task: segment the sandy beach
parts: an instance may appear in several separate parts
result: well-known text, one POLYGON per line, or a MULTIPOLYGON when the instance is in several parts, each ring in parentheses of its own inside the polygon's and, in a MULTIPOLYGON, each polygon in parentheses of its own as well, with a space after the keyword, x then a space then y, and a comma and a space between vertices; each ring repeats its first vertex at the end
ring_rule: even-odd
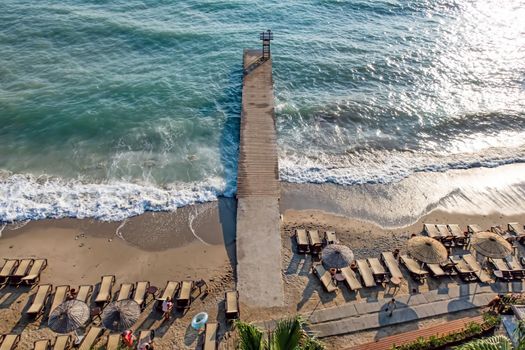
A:
MULTIPOLYGON (((198 298, 185 316, 178 315, 167 324, 161 325, 150 303, 146 318, 139 327, 160 325, 157 344, 160 349, 194 349, 199 347, 202 339, 189 325, 191 318, 200 311, 207 311, 211 318, 222 323, 220 334, 223 339, 221 349, 232 348, 229 327, 224 323, 223 304, 224 291, 234 288, 235 254, 235 199, 221 199, 221 201, 185 207, 171 213, 148 213, 120 222, 104 222, 88 219, 68 219, 36 221, 4 225, 0 242, 0 255, 5 258, 42 257, 48 259, 49 266, 43 273, 41 283, 50 283, 56 286, 66 284, 73 287, 83 284, 97 285, 102 275, 116 275, 115 293, 120 283, 147 280, 161 289, 167 280, 205 280, 210 288, 205 298, 198 298)), ((403 225, 407 218, 401 218, 397 226, 385 227, 371 219, 369 214, 361 211, 361 216, 343 211, 333 205, 354 201, 357 189, 328 185, 305 185, 283 184, 282 213, 282 266, 285 291, 285 307, 266 309, 253 308, 242 304, 242 318, 247 321, 261 322, 297 314, 309 315, 313 310, 361 300, 376 300, 385 297, 385 290, 380 288, 358 293, 350 293, 346 289, 334 296, 324 293, 319 283, 310 272, 313 260, 294 254, 292 237, 297 228, 317 229, 321 232, 334 230, 341 242, 351 248, 357 258, 377 256, 382 252, 398 248, 404 250, 406 240, 414 233, 420 234, 423 223, 457 223, 465 230, 467 224, 475 223, 486 229, 494 225, 504 226, 509 222, 525 222, 525 213, 511 215, 495 207, 491 210, 474 214, 471 207, 454 213, 445 207, 435 206, 414 221, 403 225)), ((43 338, 52 339, 55 334, 46 327, 47 316, 34 322, 21 315, 30 300, 31 291, 26 288, 15 289, 8 287, 0 290, 0 333, 14 332, 22 334, 22 349, 29 349, 34 341, 43 338)), ((323 339, 329 347, 334 349, 373 340, 378 337, 402 331, 407 327, 402 325, 381 330, 323 339)), ((440 282, 434 281, 421 285, 410 282, 401 286, 400 295, 437 288, 440 282)), ((470 311, 438 318, 419 321, 417 327, 437 323, 475 313, 470 311)), ((386 199, 378 197, 380 186, 371 187, 375 190, 366 197, 370 207, 383 205, 386 199)), ((392 217, 406 207, 384 212, 383 218, 392 217)), ((102 336, 101 346, 106 342, 102 336)))

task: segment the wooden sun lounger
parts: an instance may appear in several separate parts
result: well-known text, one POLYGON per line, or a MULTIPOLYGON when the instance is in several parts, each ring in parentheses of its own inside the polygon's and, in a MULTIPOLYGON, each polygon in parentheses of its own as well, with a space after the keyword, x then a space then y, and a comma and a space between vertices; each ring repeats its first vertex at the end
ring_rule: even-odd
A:
POLYGON ((295 236, 297 245, 297 252, 300 254, 307 254, 309 251, 309 243, 307 235, 306 230, 302 229, 297 229, 296 232, 295 236))
POLYGON ((424 280, 428 274, 428 271, 424 270, 417 261, 406 255, 400 255, 400 260, 408 270, 412 277, 417 280, 420 281, 424 280))
POLYGON ((318 277, 322 284, 324 288, 327 292, 334 292, 338 289, 334 282, 329 272, 325 270, 325 268, 321 265, 323 264, 318 264, 313 267, 313 271, 316 276, 318 277))
POLYGON ((69 349, 71 344, 72 338, 70 335, 60 335, 56 337, 55 342, 53 346, 53 350, 65 350, 69 349))
POLYGON ((511 270, 511 274, 517 279, 521 279, 525 278, 525 270, 521 264, 516 257, 512 256, 508 256, 510 257, 505 258, 505 261, 510 270, 511 270))
POLYGON ((470 235, 475 234, 475 233, 483 231, 479 225, 475 224, 469 224, 471 225, 467 225, 467 230, 470 235))
POLYGON ((456 244, 460 246, 462 246, 466 244, 467 238, 464 233, 461 229, 459 225, 455 224, 448 224, 447 226, 453 237, 456 244))
POLYGON ((506 262, 502 259, 494 259, 494 258, 489 260, 494 267, 494 274, 498 279, 509 280, 514 279, 515 277, 506 262))
POLYGON ((508 231, 509 231, 516 236, 516 239, 520 242, 522 242, 525 238, 525 230, 523 227, 523 226, 516 222, 512 223, 508 223, 508 231))
POLYGON ((470 254, 465 254, 461 257, 473 271, 476 276, 480 282, 485 283, 491 282, 491 278, 489 274, 484 270, 483 270, 481 266, 475 258, 470 254))
POLYGON ((130 283, 122 283, 119 290, 116 301, 117 300, 118 301, 129 299, 130 299, 131 296, 134 290, 134 284, 130 283))
POLYGON ((121 347, 121 335, 117 333, 118 334, 110 334, 108 337, 108 338, 105 350, 119 350, 121 347))
POLYGON ((40 276, 42 272, 47 266, 47 259, 35 259, 28 274, 21 279, 21 283, 24 283, 28 285, 33 285, 39 283, 40 279, 40 276))
POLYGON ((50 311, 51 312, 65 300, 66 296, 70 289, 70 286, 66 285, 56 286, 51 306, 50 311))
POLYGON ((239 318, 240 314, 239 309, 239 295, 238 291, 229 291, 225 293, 225 315, 227 320, 231 320, 239 318))
POLYGON ((22 278, 26 276, 28 273, 34 261, 33 259, 21 259, 17 267, 9 279, 9 283, 13 285, 16 285, 20 283, 22 278))
POLYGON ((178 292, 177 296, 175 300, 175 308, 180 309, 187 309, 190 307, 192 300, 191 294, 193 290, 194 286, 194 282, 192 281, 184 281, 181 283, 181 287, 178 292))
POLYGON ((367 258, 368 262, 370 266, 374 277, 377 283, 382 283, 387 282, 388 278, 387 277, 387 273, 385 269, 381 263, 378 258, 367 258))
POLYGON ((44 339, 46 340, 39 340, 34 342, 33 350, 49 350, 51 343, 49 339, 44 339))
POLYGON ((442 224, 438 224, 436 225, 435 225, 437 230, 439 234, 443 239, 447 239, 452 237, 452 235, 449 231, 446 225, 442 224))
POLYGON ((358 290, 362 288, 362 286, 355 273, 350 267, 345 267, 341 269, 341 273, 345 278, 345 282, 350 290, 354 291, 358 290))
POLYGON ((382 252, 381 254, 381 258, 388 270, 391 278, 396 278, 403 279, 404 277, 400 269, 398 262, 394 256, 392 252, 382 252))
POLYGON ((100 288, 99 289, 97 295, 95 299, 95 303, 106 303, 110 301, 111 300, 112 290, 113 286, 115 282, 115 276, 111 275, 106 275, 101 278, 100 288))
POLYGON ((326 231, 325 234, 325 240, 326 244, 336 244, 340 242, 338 240, 336 234, 334 231, 326 231))
POLYGON ((19 264, 19 260, 15 259, 6 259, 4 264, 1 270, 0 271, 0 285, 6 285, 9 280, 9 278, 13 273, 15 269, 18 265, 19 264))
POLYGON ((136 283, 135 292, 134 290, 133 300, 139 304, 142 310, 145 306, 146 298, 147 291, 150 286, 150 282, 148 281, 141 281, 136 283))
POLYGON ((80 285, 79 288, 76 299, 77 300, 81 301, 88 304, 88 300, 93 290, 93 287, 90 285, 80 285))
POLYGON ((446 276, 448 275, 439 264, 426 264, 429 270, 431 275, 434 277, 441 277, 446 276))
POLYGON ((311 253, 316 255, 320 253, 322 248, 322 244, 321 239, 320 239, 318 230, 309 230, 308 233, 309 244, 311 253))
POLYGON ((103 328, 94 326, 92 326, 87 333, 83 338, 79 346, 79 350, 91 350, 99 337, 103 332, 103 328))
POLYGON ((212 323, 207 323, 205 327, 204 340, 203 350, 216 350, 217 348, 217 334, 219 326, 218 323, 210 322, 212 323))
POLYGON ((52 285, 48 284, 39 285, 37 290, 35 294, 31 305, 26 312, 26 314, 37 317, 41 314, 47 301, 47 300, 51 293, 52 289, 52 285))
POLYGON ((440 240, 442 239, 442 237, 438 230, 437 231, 436 225, 432 224, 424 224, 424 231, 429 237, 440 240))
POLYGON ((450 256, 449 258, 455 265, 456 270, 457 270, 460 277, 461 278, 465 281, 470 281, 468 282, 474 281, 478 278, 475 274, 473 269, 467 264, 465 260, 458 256, 450 256))
POLYGON ((366 288, 367 287, 372 287, 376 286, 376 284, 372 271, 369 266, 367 261, 364 259, 358 259, 360 260, 356 260, 357 266, 361 277, 366 288))
POLYGON ((168 281, 165 288, 164 289, 162 295, 155 300, 162 301, 166 300, 168 296, 173 300, 174 296, 178 291, 179 287, 179 282, 172 281, 168 281))
POLYGON ((1 341, 0 350, 12 350, 16 349, 18 344, 20 340, 20 335, 16 334, 6 334, 1 337, 1 341))

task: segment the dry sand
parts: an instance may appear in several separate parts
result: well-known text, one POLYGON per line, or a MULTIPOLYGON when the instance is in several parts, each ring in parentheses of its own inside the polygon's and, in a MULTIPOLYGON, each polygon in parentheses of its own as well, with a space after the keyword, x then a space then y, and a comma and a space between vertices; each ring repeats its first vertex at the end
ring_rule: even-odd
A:
MULTIPOLYGON (((150 213, 128 220, 124 223, 106 223, 89 220, 64 219, 60 220, 47 220, 9 226, 4 228, 0 242, 0 256, 7 258, 40 257, 48 259, 48 268, 43 272, 41 283, 50 283, 56 286, 66 284, 75 287, 81 284, 98 284, 101 276, 108 274, 116 276, 115 292, 121 283, 146 280, 159 287, 163 287, 167 280, 195 280, 204 279, 208 284, 208 294, 203 300, 199 297, 185 317, 177 316, 158 330, 158 349, 195 348, 201 339, 189 326, 191 319, 196 313, 205 310, 209 313, 210 319, 224 322, 220 309, 224 291, 234 288, 233 276, 234 246, 232 231, 235 206, 233 200, 219 205, 215 203, 181 209, 174 213, 150 213)), ((33 292, 23 287, 17 289, 8 287, 0 290, 0 333, 22 332, 21 349, 30 349, 33 341, 40 339, 53 339, 55 334, 46 327, 47 317, 33 321, 20 314, 28 307, 33 292)), ((140 328, 159 327, 159 315, 154 311, 140 328)), ((144 314, 149 315, 152 303, 144 314)), ((223 327, 223 333, 228 329, 223 327)))

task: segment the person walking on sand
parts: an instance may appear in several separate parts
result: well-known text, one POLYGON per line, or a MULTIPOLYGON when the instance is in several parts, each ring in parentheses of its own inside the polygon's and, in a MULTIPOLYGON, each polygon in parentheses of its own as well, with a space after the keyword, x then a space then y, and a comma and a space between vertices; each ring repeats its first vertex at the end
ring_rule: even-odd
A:
POLYGON ((173 302, 171 301, 171 297, 168 296, 163 302, 162 305, 163 316, 165 320, 167 320, 171 317, 170 316, 173 306, 173 302))
POLYGON ((393 311, 397 308, 396 302, 394 298, 393 298, 387 303, 387 307, 385 311, 388 312, 388 316, 391 317, 393 315, 393 311))

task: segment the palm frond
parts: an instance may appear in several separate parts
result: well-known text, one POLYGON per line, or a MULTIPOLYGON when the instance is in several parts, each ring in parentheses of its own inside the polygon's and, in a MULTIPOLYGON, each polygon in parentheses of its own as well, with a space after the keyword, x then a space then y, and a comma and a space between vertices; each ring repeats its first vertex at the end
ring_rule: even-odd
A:
POLYGON ((290 319, 282 320, 278 322, 275 329, 271 335, 270 340, 269 338, 270 349, 275 350, 294 350, 299 349, 302 340, 305 335, 302 327, 304 323, 300 317, 290 319))
POLYGON ((473 341, 461 346, 454 348, 457 350, 511 350, 513 349, 511 341, 507 337, 498 335, 487 338, 480 339, 473 341))
POLYGON ((263 332, 255 326, 251 324, 240 321, 236 321, 236 326, 239 338, 238 349, 243 350, 263 350, 264 346, 263 336, 263 332))

